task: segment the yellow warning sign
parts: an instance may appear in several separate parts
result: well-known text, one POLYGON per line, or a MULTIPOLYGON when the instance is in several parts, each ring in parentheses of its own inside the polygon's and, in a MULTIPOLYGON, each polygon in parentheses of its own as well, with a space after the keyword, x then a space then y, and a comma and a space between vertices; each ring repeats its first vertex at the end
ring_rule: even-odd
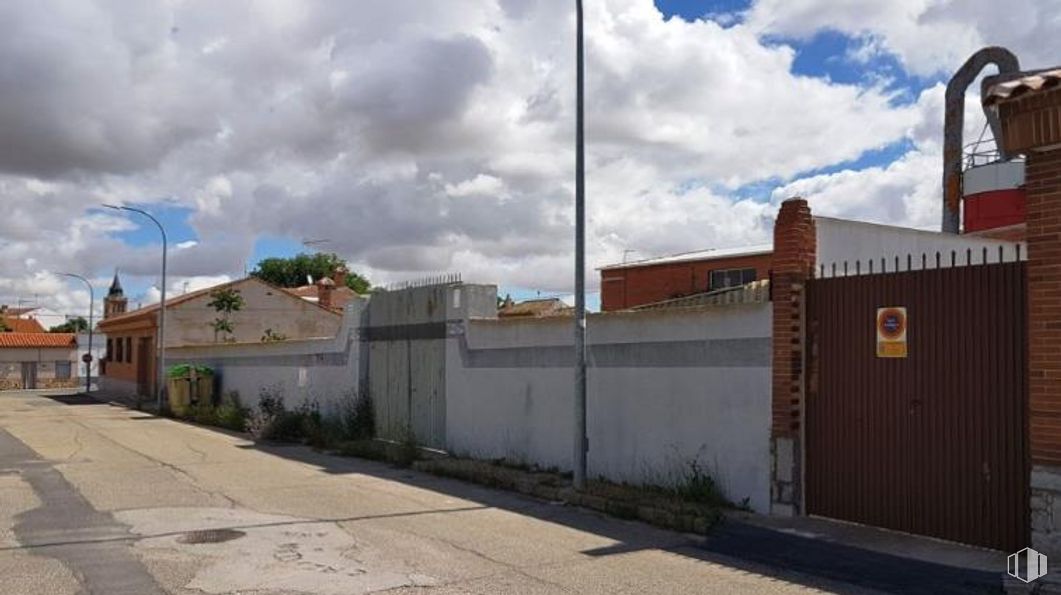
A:
POLYGON ((877 358, 907 358, 907 336, 908 320, 906 307, 882 307, 877 310, 876 322, 877 336, 877 358))

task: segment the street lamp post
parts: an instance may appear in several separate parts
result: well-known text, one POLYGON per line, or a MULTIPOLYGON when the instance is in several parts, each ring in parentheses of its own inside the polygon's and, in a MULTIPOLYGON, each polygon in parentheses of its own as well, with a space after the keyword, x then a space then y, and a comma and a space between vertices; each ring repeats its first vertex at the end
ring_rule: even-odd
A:
POLYGON ((94 291, 90 282, 83 276, 71 273, 58 273, 61 275, 77 279, 85 283, 89 291, 90 297, 90 303, 88 319, 88 344, 87 357, 84 359, 86 367, 86 378, 85 391, 87 395, 91 392, 91 371, 93 347, 93 322, 94 300, 94 291))
POLYGON ((163 411, 165 384, 165 367, 166 363, 165 348, 166 295, 167 236, 164 228, 160 222, 148 212, 137 208, 121 205, 104 204, 103 206, 117 210, 129 211, 141 214, 151 220, 158 228, 161 234, 162 242, 162 253, 159 319, 159 333, 157 345, 157 375, 156 396, 158 411, 161 416, 163 411))
POLYGON ((583 29, 583 0, 576 0, 576 185, 575 292, 575 398, 574 423, 575 427, 573 483, 576 490, 584 490, 586 479, 586 464, 588 445, 586 416, 587 412, 586 395, 587 384, 586 371, 586 322, 585 299, 585 192, 584 159, 584 52, 583 29))

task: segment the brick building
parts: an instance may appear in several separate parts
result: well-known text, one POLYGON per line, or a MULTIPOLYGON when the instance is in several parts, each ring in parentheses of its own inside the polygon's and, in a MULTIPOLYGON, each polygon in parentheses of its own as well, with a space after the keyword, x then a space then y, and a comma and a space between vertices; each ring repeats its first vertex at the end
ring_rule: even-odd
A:
POLYGON ((0 390, 58 388, 74 387, 78 385, 77 340, 75 334, 34 332, 0 332, 0 390))
POLYGON ((771 264, 772 244, 736 248, 703 250, 601 267, 601 310, 606 311, 621 310, 658 302, 741 285, 769 278, 771 264))

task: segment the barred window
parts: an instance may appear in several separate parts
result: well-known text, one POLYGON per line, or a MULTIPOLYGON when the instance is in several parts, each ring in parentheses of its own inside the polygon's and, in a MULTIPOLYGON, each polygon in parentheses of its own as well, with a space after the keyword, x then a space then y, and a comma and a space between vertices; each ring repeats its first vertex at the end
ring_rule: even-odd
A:
POLYGON ((70 361, 55 361, 55 379, 71 379, 71 370, 72 366, 70 361))
POLYGON ((114 360, 120 362, 125 361, 124 354, 124 341, 119 337, 115 342, 115 356, 114 360))
POLYGON ((756 281, 756 269, 751 268, 745 269, 735 269, 715 270, 710 272, 709 286, 709 290, 716 290, 731 287, 735 287, 756 281))
POLYGON ((133 359, 132 338, 128 336, 125 340, 126 360, 127 363, 132 363, 133 359))

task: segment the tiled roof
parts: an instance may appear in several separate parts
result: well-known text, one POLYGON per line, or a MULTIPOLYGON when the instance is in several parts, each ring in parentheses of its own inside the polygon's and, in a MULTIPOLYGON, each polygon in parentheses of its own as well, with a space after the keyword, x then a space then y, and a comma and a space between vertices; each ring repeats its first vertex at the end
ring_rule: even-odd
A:
POLYGON ((22 318, 6 316, 2 318, 4 326, 11 332, 30 333, 42 333, 46 332, 42 325, 36 319, 28 318, 22 318))
POLYGON ((37 309, 37 307, 5 307, 0 304, 0 310, 4 315, 9 316, 19 316, 30 313, 37 309))
POLYGON ((504 306, 498 310, 498 317, 504 318, 527 317, 566 316, 573 315, 574 309, 567 305, 561 300, 557 298, 546 298, 544 299, 535 299, 504 306))
POLYGON ((0 348, 73 348, 77 346, 76 335, 71 333, 37 333, 15 332, 0 333, 0 348))
POLYGON ((1027 74, 1018 78, 997 83, 988 88, 983 97, 983 104, 992 105, 1001 101, 1015 98, 1028 93, 1052 89, 1061 84, 1061 66, 1027 74))
POLYGON ((679 262, 685 262, 767 254, 773 251, 772 243, 731 248, 709 249, 683 253, 604 266, 597 270, 612 270, 672 263, 679 262))

